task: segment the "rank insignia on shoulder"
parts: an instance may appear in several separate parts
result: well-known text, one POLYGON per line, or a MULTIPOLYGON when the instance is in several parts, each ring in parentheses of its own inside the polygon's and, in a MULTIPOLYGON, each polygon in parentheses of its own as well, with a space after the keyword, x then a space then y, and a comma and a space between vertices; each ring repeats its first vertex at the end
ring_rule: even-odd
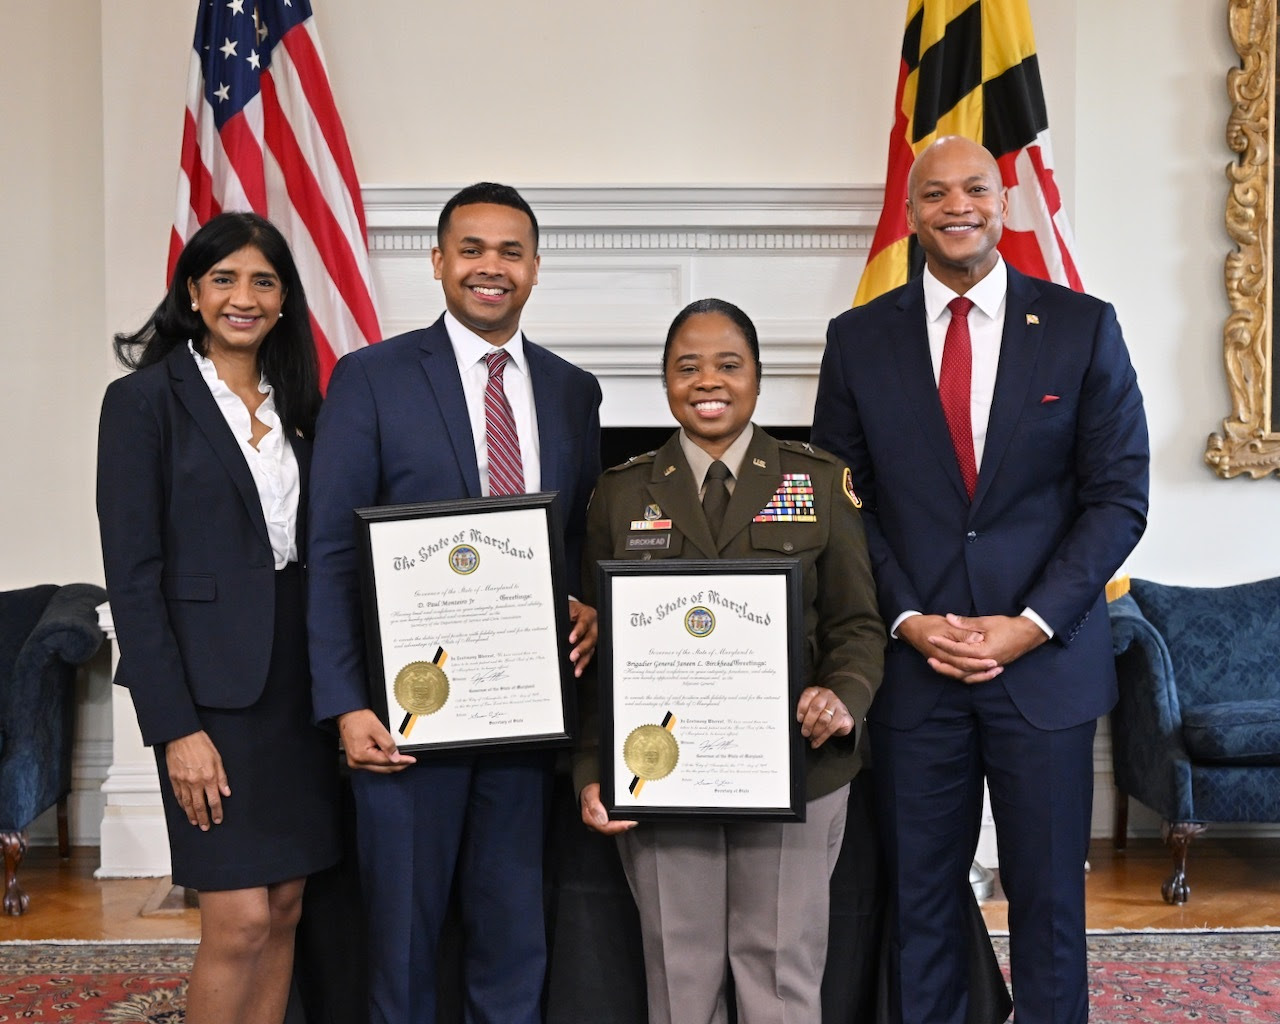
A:
POLYGON ((662 513, 659 505, 655 503, 649 503, 644 512, 644 520, 657 520, 662 518, 662 513))
POLYGON ((842 489, 851 502, 854 507, 860 509, 862 506, 862 502, 857 496, 853 489, 851 471, 846 467, 843 474, 842 489))

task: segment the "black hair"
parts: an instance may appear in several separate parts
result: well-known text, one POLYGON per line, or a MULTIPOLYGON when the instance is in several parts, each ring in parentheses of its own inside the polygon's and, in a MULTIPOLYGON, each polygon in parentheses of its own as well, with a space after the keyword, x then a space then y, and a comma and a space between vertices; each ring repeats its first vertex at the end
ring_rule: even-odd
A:
POLYGON ((741 333, 748 346, 755 363, 758 384, 762 377, 763 365, 760 359, 760 351, 757 331, 752 321, 742 309, 728 301, 716 298, 707 298, 691 302, 676 315, 669 328, 665 341, 662 359, 662 375, 665 382, 667 361, 674 338, 685 322, 692 316, 702 314, 720 314, 731 320, 741 333))
POLYGON ((207 354, 207 330, 199 311, 192 310, 188 281, 199 279, 221 260, 247 246, 255 246, 279 276, 284 294, 281 318, 265 337, 258 353, 258 367, 273 388, 275 406, 286 432, 312 437, 320 404, 318 364, 304 289, 288 245, 276 226, 255 213, 231 212, 216 215, 196 231, 179 255, 166 295, 144 325, 137 332, 116 334, 113 347, 120 362, 131 370, 155 364, 189 339, 200 354, 207 354))
POLYGON ((490 182, 478 182, 464 188, 449 199, 441 211, 437 226, 437 245, 441 245, 449 225, 454 210, 462 206, 478 204, 490 204, 506 206, 520 211, 527 215, 531 223, 534 243, 534 253, 537 253, 539 241, 539 226, 533 210, 516 189, 507 185, 490 182))

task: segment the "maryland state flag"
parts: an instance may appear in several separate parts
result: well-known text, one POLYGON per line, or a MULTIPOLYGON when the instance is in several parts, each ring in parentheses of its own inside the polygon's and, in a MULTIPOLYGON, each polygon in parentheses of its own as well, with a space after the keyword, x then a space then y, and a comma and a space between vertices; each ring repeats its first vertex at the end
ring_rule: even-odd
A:
POLYGON ((995 155, 1009 193, 1009 211, 999 249, 1007 261, 1021 272, 1083 291, 1073 252, 1074 242, 1054 177, 1047 118, 1027 0, 908 0, 894 123, 890 138, 884 206, 853 305, 860 305, 904 283, 924 265, 905 218, 908 173, 916 155, 939 136, 961 135, 979 142, 995 155))

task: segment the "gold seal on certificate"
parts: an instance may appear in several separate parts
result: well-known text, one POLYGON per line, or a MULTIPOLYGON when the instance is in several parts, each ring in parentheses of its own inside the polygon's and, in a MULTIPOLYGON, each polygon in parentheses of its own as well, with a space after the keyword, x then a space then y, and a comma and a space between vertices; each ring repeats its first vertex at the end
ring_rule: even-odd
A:
POLYGON ((669 729, 657 724, 648 724, 634 728, 623 743, 623 761, 638 779, 650 781, 664 778, 674 770, 679 758, 679 744, 669 729))
POLYGON ((415 716, 430 715, 445 705, 449 696, 449 679, 441 667, 433 662, 417 661, 407 665, 399 671, 394 680, 394 694, 396 699, 407 712, 415 716))

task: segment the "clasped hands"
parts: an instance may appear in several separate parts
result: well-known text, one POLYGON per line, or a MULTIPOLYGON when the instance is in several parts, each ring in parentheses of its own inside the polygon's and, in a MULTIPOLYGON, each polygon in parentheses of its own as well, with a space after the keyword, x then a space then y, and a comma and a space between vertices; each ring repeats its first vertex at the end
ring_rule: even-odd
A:
MULTIPOLYGON (((415 763, 417 758, 400 752, 391 734, 372 709, 364 708, 347 712, 336 717, 349 767, 384 774, 396 773, 415 763)), ((598 616, 595 608, 571 598, 569 602, 570 635, 568 639, 571 649, 569 657, 574 666, 575 676, 580 677, 592 659, 598 636, 598 616)))
POLYGON ((897 634, 925 657, 930 667, 939 674, 969 684, 989 681, 1001 673, 1006 666, 1045 641, 1048 636, 1033 620, 1025 616, 989 616, 967 617, 950 613, 944 616, 917 614, 904 619, 898 626, 897 634))

